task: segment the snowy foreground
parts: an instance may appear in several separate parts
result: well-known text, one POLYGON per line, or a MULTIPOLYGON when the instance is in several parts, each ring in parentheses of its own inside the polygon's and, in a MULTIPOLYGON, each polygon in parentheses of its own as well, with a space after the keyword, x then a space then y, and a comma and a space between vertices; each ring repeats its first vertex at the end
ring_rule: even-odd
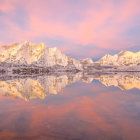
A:
POLYGON ((83 65, 83 69, 78 69, 73 65, 69 65, 64 67, 62 66, 57 65, 50 67, 41 67, 34 65, 21 65, 6 63, 0 63, 0 75, 7 76, 16 76, 21 75, 19 76, 38 75, 45 74, 50 75, 54 74, 59 75, 63 75, 68 73, 72 73, 72 74, 81 72, 90 74, 99 73, 109 73, 118 72, 122 73, 122 72, 126 73, 133 72, 140 72, 140 66, 97 66, 93 64, 87 65, 83 65))

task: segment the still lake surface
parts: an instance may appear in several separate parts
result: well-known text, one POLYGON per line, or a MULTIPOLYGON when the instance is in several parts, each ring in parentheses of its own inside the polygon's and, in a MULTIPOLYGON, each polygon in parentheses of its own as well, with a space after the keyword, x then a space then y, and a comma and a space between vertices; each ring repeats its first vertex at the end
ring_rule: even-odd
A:
POLYGON ((0 140, 15 140, 13 139, 22 140, 22 139, 29 140, 91 140, 140 140, 140 77, 136 75, 120 75, 98 75, 81 78, 80 75, 68 76, 44 76, 33 78, 11 79, 13 80, 0 81, 0 140))

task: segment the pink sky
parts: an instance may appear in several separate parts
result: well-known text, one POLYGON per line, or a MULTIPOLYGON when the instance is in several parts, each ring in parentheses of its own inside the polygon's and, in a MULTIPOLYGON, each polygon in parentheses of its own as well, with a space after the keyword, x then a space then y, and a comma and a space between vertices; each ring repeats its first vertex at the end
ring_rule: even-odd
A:
POLYGON ((127 50, 138 51, 140 47, 140 42, 139 38, 140 34, 140 0, 105 0, 107 1, 99 0, 35 0, 26 0, 22 1, 18 0, 0 0, 0 44, 7 44, 17 42, 22 42, 28 40, 35 43, 44 42, 51 47, 55 46, 59 48, 65 53, 71 56, 78 58, 83 58, 88 57, 97 58, 107 53, 113 54, 122 50, 127 50))

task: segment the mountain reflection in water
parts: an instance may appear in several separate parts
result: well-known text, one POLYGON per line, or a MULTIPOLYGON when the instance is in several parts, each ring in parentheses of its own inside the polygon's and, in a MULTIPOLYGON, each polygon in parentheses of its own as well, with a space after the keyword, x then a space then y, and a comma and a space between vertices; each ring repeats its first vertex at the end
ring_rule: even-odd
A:
POLYGON ((4 81, 0 81, 0 95, 5 96, 10 96, 16 98, 21 98, 25 100, 29 100, 33 98, 37 98, 44 99, 46 95, 51 94, 56 94, 59 92, 68 85, 69 85, 76 82, 83 82, 90 83, 94 80, 98 80, 99 81, 104 85, 108 87, 109 86, 114 86, 119 88, 122 90, 129 90, 135 88, 140 89, 140 76, 138 72, 138 75, 128 74, 97 74, 91 75, 80 73, 76 73, 78 74, 64 75, 60 75, 62 76, 57 75, 43 76, 39 76, 35 78, 27 78, 29 77, 24 78, 20 78, 16 79, 12 78, 9 80, 4 81))
POLYGON ((97 74, 91 75, 80 73, 73 75, 58 75, 42 76, 26 78, 10 78, 5 81, 0 81, 0 94, 3 96, 0 96, 0 140, 25 140, 94 140, 140 140, 140 96, 139 92, 140 86, 140 77, 138 73, 132 74, 97 74), (23 100, 29 100, 27 102, 23 100), (110 86, 112 87, 105 87, 110 86))

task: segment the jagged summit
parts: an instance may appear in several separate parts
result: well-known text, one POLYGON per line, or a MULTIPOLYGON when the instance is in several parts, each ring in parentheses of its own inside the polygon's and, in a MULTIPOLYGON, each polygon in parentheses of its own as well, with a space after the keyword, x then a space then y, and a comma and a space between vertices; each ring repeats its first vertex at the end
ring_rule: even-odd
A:
POLYGON ((138 54, 130 51, 120 51, 118 55, 121 56, 131 56, 136 55, 138 54))
POLYGON ((4 62, 18 64, 34 64, 38 66, 48 67, 56 65, 64 66, 64 67, 70 64, 77 68, 77 69, 81 69, 82 67, 79 61, 74 59, 67 56, 59 50, 56 48, 51 48, 47 47, 44 43, 36 44, 34 44, 28 41, 26 41, 20 44, 14 44, 6 48, 9 48, 5 51, 0 51, 2 52, 0 55, 0 62, 4 62))
POLYGON ((81 70, 84 68, 83 65, 90 66, 88 65, 93 65, 96 63, 98 63, 99 65, 103 65, 122 66, 135 66, 140 65, 140 51, 135 53, 130 51, 122 51, 119 53, 114 55, 110 55, 108 54, 103 57, 99 60, 95 62, 93 62, 91 58, 81 59, 83 60, 77 60, 67 56, 55 47, 56 48, 50 48, 47 46, 42 42, 39 44, 34 44, 29 41, 26 41, 22 43, 17 43, 9 45, 3 46, 1 48, 0 58, 0 62, 3 62, 15 64, 22 64, 26 65, 26 64, 30 65, 32 64, 37 66, 46 67, 51 67, 57 65, 64 67, 69 66, 75 67, 77 69, 81 70))
POLYGON ((113 55, 106 55, 103 57, 98 61, 97 62, 102 65, 110 65, 125 66, 136 66, 140 64, 140 51, 135 53, 130 51, 121 51, 120 53, 113 55))
POLYGON ((94 61, 90 58, 84 58, 86 59, 82 59, 79 61, 83 64, 92 64, 93 62, 94 61))

